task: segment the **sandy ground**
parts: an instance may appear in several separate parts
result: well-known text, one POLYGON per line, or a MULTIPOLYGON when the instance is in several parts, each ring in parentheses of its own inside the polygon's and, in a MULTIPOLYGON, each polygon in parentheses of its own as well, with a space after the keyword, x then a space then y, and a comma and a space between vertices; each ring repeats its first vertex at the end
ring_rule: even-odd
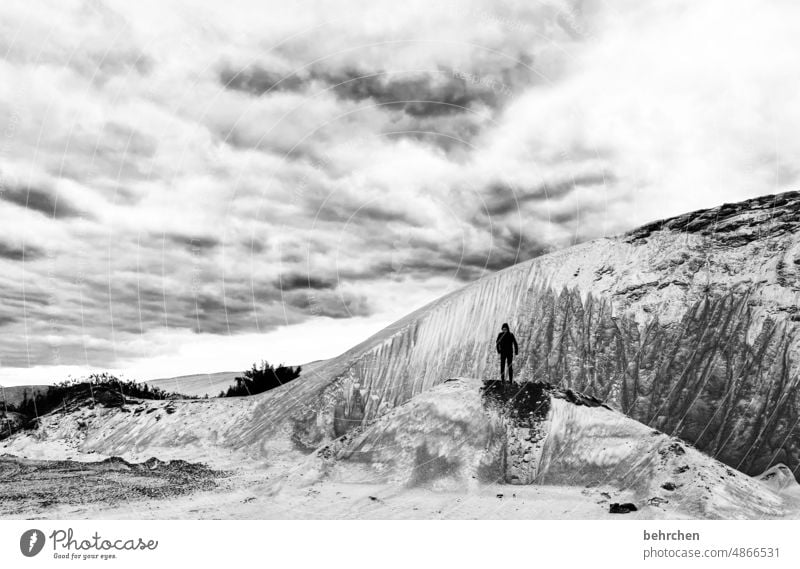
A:
MULTIPOLYGON (((693 519, 692 515, 664 499, 647 501, 637 500, 633 491, 604 486, 598 487, 492 484, 475 486, 464 491, 440 491, 383 484, 358 484, 321 481, 305 485, 298 483, 287 484, 285 479, 270 479, 269 472, 249 469, 219 473, 194 465, 181 465, 170 472, 161 464, 162 473, 138 472, 105 463, 71 463, 73 471, 62 461, 49 461, 45 466, 37 461, 26 461, 29 469, 35 467, 39 481, 46 481, 35 496, 24 494, 33 482, 30 472, 14 480, 7 468, 2 472, 4 499, 0 499, 0 518, 7 519, 516 519, 693 519), (636 502, 639 511, 624 514, 609 514, 610 503, 636 502), (15 493, 25 495, 24 500, 8 498, 15 493)), ((3 465, 18 461, 5 455, 3 465)))
MULTIPOLYGON (((147 497, 133 487, 142 480, 120 480, 119 473, 111 472, 101 481, 102 473, 94 472, 86 479, 87 498, 75 501, 62 492, 66 481, 56 482, 59 472, 54 472, 50 478, 51 502, 41 495, 35 500, 0 500, 0 517, 7 519, 367 519, 556 519, 651 518, 676 517, 655 506, 646 506, 639 511, 624 515, 608 514, 610 502, 626 502, 631 494, 607 488, 582 489, 577 487, 489 485, 466 492, 440 492, 419 488, 409 489, 384 485, 352 484, 325 482, 303 487, 281 485, 271 482, 263 473, 243 472, 214 480, 214 490, 198 490, 196 483, 180 488, 175 486, 171 489, 156 481, 158 495, 147 497)), ((73 488, 78 480, 72 480, 73 488)))

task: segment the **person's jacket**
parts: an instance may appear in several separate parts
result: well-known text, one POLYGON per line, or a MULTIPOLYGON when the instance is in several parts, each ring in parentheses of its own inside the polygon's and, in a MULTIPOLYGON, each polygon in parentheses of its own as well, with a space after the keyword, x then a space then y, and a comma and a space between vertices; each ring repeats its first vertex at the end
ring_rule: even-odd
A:
POLYGON ((498 353, 503 354, 518 354, 518 344, 512 332, 501 332, 498 336, 496 342, 496 348, 498 353))

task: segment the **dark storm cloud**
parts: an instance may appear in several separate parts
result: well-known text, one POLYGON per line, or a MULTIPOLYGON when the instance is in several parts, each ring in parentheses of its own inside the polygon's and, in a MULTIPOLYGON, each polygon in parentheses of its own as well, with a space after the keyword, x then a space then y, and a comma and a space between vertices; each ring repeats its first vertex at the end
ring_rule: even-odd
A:
POLYGON ((161 235, 153 235, 155 237, 183 248, 190 252, 207 252, 212 250, 220 245, 220 240, 212 236, 196 236, 174 233, 168 233, 161 235))
POLYGON ((204 294, 196 298, 195 302, 198 310, 207 315, 217 312, 223 312, 232 316, 237 316, 253 312, 253 307, 252 300, 235 298, 220 297, 204 294))
POLYGON ((362 316, 369 316, 372 312, 365 296, 346 293, 339 293, 332 291, 309 291, 297 290, 284 295, 284 301, 288 304, 309 315, 341 319, 362 316))
POLYGON ((356 201, 347 201, 340 197, 340 202, 327 201, 323 204, 320 200, 309 200, 308 205, 309 211, 313 213, 318 220, 323 221, 341 223, 354 223, 359 224, 367 222, 382 223, 398 222, 417 227, 421 226, 422 222, 414 217, 411 213, 400 209, 395 209, 374 203, 367 203, 356 201))
MULTIPOLYGON (((454 247, 455 242, 443 242, 434 240, 416 239, 409 239, 403 247, 397 250, 390 261, 381 261, 360 272, 360 278, 379 280, 384 278, 401 279, 411 278, 424 280, 434 278, 449 278, 464 282, 469 282, 479 278, 487 272, 502 270, 519 262, 531 259, 552 250, 552 246, 505 224, 495 224, 490 227, 477 222, 478 230, 491 234, 491 244, 480 248, 470 248, 454 247)), ((342 272, 341 277, 344 282, 351 280, 350 275, 342 272)))
MULTIPOLYGON (((241 68, 225 62, 219 66, 216 79, 223 88, 257 97, 268 97, 277 93, 289 92, 302 94, 309 105, 335 97, 343 108, 358 103, 369 117, 379 113, 387 121, 378 134, 400 138, 410 138, 441 149, 448 153, 468 151, 463 142, 471 140, 486 128, 492 116, 511 100, 516 89, 522 89, 541 80, 529 67, 533 60, 521 53, 518 59, 509 58, 488 64, 481 70, 438 67, 427 71, 390 71, 375 69, 325 67, 319 64, 287 73, 255 64, 241 68)), ((237 149, 252 148, 289 153, 295 158, 316 155, 319 140, 288 145, 281 137, 263 137, 261 132, 238 125, 217 130, 224 142, 237 149)), ((358 116, 347 120, 358 121, 358 116)))
POLYGON ((12 261, 23 261, 21 260, 32 261, 44 256, 44 252, 40 249, 31 245, 27 245, 23 248, 0 241, 0 259, 4 259, 12 261))
POLYGON ((273 92, 302 91, 316 85, 317 89, 330 88, 341 100, 360 101, 370 100, 389 109, 400 110, 406 114, 416 118, 436 117, 461 113, 474 104, 479 103, 494 107, 511 95, 512 87, 506 80, 513 80, 508 70, 501 70, 499 74, 478 75, 457 70, 440 68, 437 72, 419 73, 393 73, 382 71, 365 71, 347 68, 339 70, 315 68, 295 73, 285 74, 256 65, 238 69, 224 62, 218 72, 218 80, 224 88, 259 96, 273 92))
POLYGON ((244 278, 225 282, 224 290, 220 287, 215 291, 214 282, 201 293, 183 287, 165 292, 152 289, 148 295, 129 286, 125 289, 102 291, 94 304, 114 308, 113 324, 106 312, 98 315, 93 324, 120 332, 138 334, 167 326, 171 329, 184 329, 200 334, 231 334, 252 332, 258 330, 265 331, 288 321, 298 321, 315 316, 342 318, 371 314, 366 300, 362 297, 329 289, 312 289, 280 290, 275 283, 256 283, 255 287, 244 278))
POLYGON ((335 288, 336 282, 324 278, 296 273, 281 275, 275 286, 284 291, 290 291, 300 289, 312 289, 319 290, 335 288))
POLYGON ((463 258, 451 259, 460 267, 455 278, 469 282, 481 277, 486 272, 494 272, 502 270, 516 264, 539 256, 550 251, 551 247, 537 241, 514 232, 510 232, 505 236, 494 240, 492 248, 485 252, 470 252, 465 254, 463 258))
POLYGON ((4 315, 0 314, 0 327, 17 322, 18 318, 12 316, 4 315))
MULTIPOLYGON (((180 272, 172 271, 166 282, 160 276, 161 268, 139 267, 134 271, 117 272, 110 282, 105 274, 91 275, 66 292, 70 298, 62 298, 53 306, 31 304, 25 307, 28 321, 40 323, 50 333, 47 323, 51 321, 63 338, 78 337, 86 334, 124 344, 124 338, 161 330, 186 330, 199 334, 230 334, 266 331, 287 323, 295 323, 317 316, 340 318, 371 315, 371 308, 364 296, 348 292, 334 291, 335 280, 327 277, 307 277, 298 272, 284 274, 284 287, 275 281, 254 279, 246 275, 232 276, 222 283, 218 271, 209 269, 215 264, 201 260, 196 273, 190 270, 180 272), (82 314, 82 321, 76 321, 71 315, 82 314)), ((76 346, 75 352, 67 351, 62 352, 64 360, 81 361, 82 355, 76 346)), ((170 264, 174 268, 181 266, 180 258, 186 254, 175 251, 170 264)), ((126 353, 123 345, 116 356, 126 353)))
POLYGON ((223 63, 218 72, 218 81, 227 89, 243 92, 256 96, 260 96, 268 92, 293 91, 300 90, 307 82, 295 74, 282 74, 276 71, 270 71, 258 65, 254 65, 243 69, 236 69, 227 63, 223 63))
POLYGON ((13 286, 13 284, 0 282, 3 289, 3 304, 7 307, 21 308, 30 305, 42 307, 47 306, 51 303, 51 296, 43 292, 27 290, 23 293, 19 286, 13 286))
POLYGON ((499 270, 520 262, 525 261, 552 252, 555 248, 553 242, 546 242, 532 235, 526 234, 525 231, 518 227, 510 227, 506 226, 503 230, 502 234, 495 237, 494 241, 495 247, 498 257, 493 265, 499 270))
MULTIPOLYGON (((251 294, 248 298, 245 290, 239 290, 238 286, 234 284, 235 291, 231 294, 215 296, 207 294, 200 295, 195 299, 190 299, 189 303, 194 302, 194 309, 191 313, 190 320, 194 320, 191 327, 196 333, 224 334, 255 330, 257 327, 256 322, 263 307, 262 302, 266 302, 263 296, 254 298, 251 294)), ((267 326, 274 324, 262 313, 262 320, 267 326)))
POLYGON ((57 219, 80 217, 84 215, 81 211, 59 196, 49 191, 40 188, 26 187, 17 187, 8 189, 0 193, 0 199, 24 208, 41 213, 47 216, 57 219))
POLYGON ((414 117, 425 117, 447 115, 463 112, 474 103, 482 103, 492 107, 497 106, 498 102, 510 88, 498 81, 494 84, 466 74, 443 69, 439 72, 420 75, 377 73, 373 74, 352 70, 345 70, 337 75, 331 75, 326 78, 333 90, 340 98, 359 101, 368 99, 385 106, 401 110, 405 113, 414 117))
POLYGON ((576 176, 550 183, 544 183, 534 188, 529 189, 517 188, 512 185, 496 184, 490 188, 488 203, 485 214, 498 216, 517 211, 522 204, 527 203, 546 202, 552 199, 558 199, 566 196, 578 188, 601 185, 611 182, 614 177, 610 174, 591 174, 576 176))
POLYGON ((264 241, 252 238, 248 238, 241 242, 243 248, 248 252, 252 254, 260 254, 264 253, 267 249, 267 245, 264 241))
MULTIPOLYGON (((268 327, 277 323, 275 319, 270 317, 265 307, 278 302, 279 294, 271 287, 258 292, 255 298, 249 284, 242 279, 233 279, 215 291, 215 282, 209 282, 200 275, 195 283, 190 275, 176 287, 163 288, 137 282, 142 276, 135 274, 126 278, 118 274, 110 285, 105 279, 99 278, 82 283, 81 306, 74 306, 74 310, 84 312, 86 321, 97 334, 108 336, 112 332, 116 334, 140 334, 164 328, 189 330, 196 333, 225 334, 257 330, 256 318, 261 318, 263 323, 268 327), (203 291, 192 288, 204 287, 203 291)), ((69 313, 72 307, 62 304, 59 308, 69 313)))
MULTIPOLYGON (((375 224, 400 224, 413 227, 422 227, 425 223, 425 212, 409 207, 408 201, 385 198, 377 193, 380 188, 374 186, 368 196, 354 188, 342 185, 333 192, 328 188, 320 187, 308 187, 299 201, 307 215, 318 221, 335 223, 342 227, 343 224, 354 225, 366 225, 373 229, 375 224)), ((391 188, 386 188, 386 196, 390 195, 391 188)))
POLYGON ((503 269, 516 263, 519 255, 516 249, 502 248, 496 246, 492 250, 483 252, 468 252, 433 250, 417 250, 401 261, 383 265, 376 268, 376 279, 392 275, 405 278, 410 276, 415 278, 426 279, 437 277, 451 278, 463 282, 470 282, 482 276, 487 271, 495 271, 503 269))

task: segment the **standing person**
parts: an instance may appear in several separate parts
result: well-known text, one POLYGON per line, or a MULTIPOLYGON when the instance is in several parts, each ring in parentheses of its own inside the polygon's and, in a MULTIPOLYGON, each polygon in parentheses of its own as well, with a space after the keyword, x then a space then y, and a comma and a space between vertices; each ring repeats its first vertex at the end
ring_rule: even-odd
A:
POLYGON ((505 364, 507 359, 508 365, 508 370, 509 382, 513 384, 513 369, 512 364, 513 356, 518 354, 518 345, 515 336, 510 331, 508 323, 504 323, 501 328, 501 332, 498 336, 496 342, 496 348, 499 355, 500 353, 500 366, 501 382, 504 381, 505 364))

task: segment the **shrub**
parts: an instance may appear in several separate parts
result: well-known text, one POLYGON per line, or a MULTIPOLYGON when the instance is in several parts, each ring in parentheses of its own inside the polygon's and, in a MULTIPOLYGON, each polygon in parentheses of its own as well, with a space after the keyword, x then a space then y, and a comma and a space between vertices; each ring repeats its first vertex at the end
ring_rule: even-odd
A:
POLYGON ((46 392, 37 392, 33 397, 28 397, 25 391, 23 400, 14 410, 30 418, 46 414, 60 407, 65 407, 68 400, 87 396, 93 398, 96 393, 106 393, 111 392, 119 394, 123 400, 127 397, 142 399, 156 399, 195 398, 165 391, 158 387, 152 387, 148 384, 129 380, 120 379, 113 375, 104 372, 100 374, 92 374, 82 379, 69 379, 50 386, 46 392))
POLYGON ((285 384, 299 377, 301 371, 301 367, 292 368, 294 367, 280 365, 276 368, 271 365, 266 361, 262 361, 259 365, 253 364, 252 368, 244 372, 242 377, 235 377, 235 384, 229 387, 227 391, 220 393, 220 397, 227 397, 252 395, 273 389, 285 384))

